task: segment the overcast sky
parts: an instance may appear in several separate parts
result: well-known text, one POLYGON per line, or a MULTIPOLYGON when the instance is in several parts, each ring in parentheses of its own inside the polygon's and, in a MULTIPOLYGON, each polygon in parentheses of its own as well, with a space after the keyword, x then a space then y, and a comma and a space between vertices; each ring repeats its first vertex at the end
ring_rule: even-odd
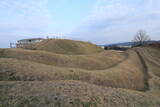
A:
POLYGON ((38 37, 45 37, 49 35, 49 37, 59 36, 62 37, 87 41, 93 42, 97 44, 103 44, 114 43, 118 42, 131 41, 135 33, 140 29, 146 30, 153 40, 160 40, 160 0, 0 0, 0 48, 4 47, 8 47, 10 42, 15 42, 20 39, 38 37))

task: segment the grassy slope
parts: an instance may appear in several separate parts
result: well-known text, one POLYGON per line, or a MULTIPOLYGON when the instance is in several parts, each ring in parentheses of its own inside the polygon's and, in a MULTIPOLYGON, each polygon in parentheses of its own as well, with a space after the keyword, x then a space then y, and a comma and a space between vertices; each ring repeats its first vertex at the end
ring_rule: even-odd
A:
POLYGON ((145 89, 143 74, 141 71, 141 64, 135 52, 131 51, 128 51, 129 54, 128 59, 114 67, 108 69, 100 70, 88 70, 73 68, 65 68, 47 65, 46 64, 42 64, 29 61, 26 61, 9 58, 1 58, 0 61, 0 69, 3 71, 1 75, 7 80, 14 80, 12 79, 19 80, 46 80, 73 80, 79 80, 84 81, 98 85, 109 86, 113 87, 126 88, 132 89, 141 90, 145 89))
POLYGON ((122 89, 116 89, 104 87, 96 86, 95 85, 77 81, 52 81, 40 82, 36 81, 38 82, 0 82, 0 95, 1 93, 0 100, 0 105, 3 107, 3 106, 22 107, 22 106, 29 107, 42 107, 46 106, 51 107, 159 107, 160 105, 160 101, 157 97, 147 94, 142 93, 140 92, 122 89))
POLYGON ((52 52, 38 51, 29 50, 19 49, 0 49, 0 56, 2 57, 13 58, 22 60, 26 60, 40 63, 44 64, 57 66, 62 67, 66 67, 79 68, 92 70, 103 69, 110 67, 118 63, 123 60, 128 56, 123 53, 120 53, 112 51, 106 51, 95 54, 87 55, 66 55, 51 53, 52 52))
POLYGON ((145 61, 146 65, 147 65, 148 73, 150 77, 148 81, 149 85, 149 88, 148 93, 150 93, 160 96, 160 77, 159 79, 160 75, 160 58, 159 60, 160 56, 160 48, 149 47, 145 47, 143 48, 139 48, 137 49, 142 55, 145 61))
POLYGON ((79 41, 68 40, 62 39, 47 39, 49 40, 45 40, 35 45, 34 48, 38 50, 43 50, 56 53, 61 54, 90 54, 94 53, 101 52, 104 50, 95 45, 90 43, 79 41))
MULTIPOLYGON (((131 90, 145 90, 148 86, 146 86, 146 82, 144 72, 144 66, 138 56, 136 52, 132 50, 127 51, 128 57, 126 60, 126 54, 112 51, 97 53, 94 51, 79 53, 76 50, 72 53, 68 53, 70 50, 59 51, 61 54, 55 54, 58 52, 47 50, 51 52, 16 49, 0 49, 0 96, 0 106, 11 106, 20 107, 25 105, 27 107, 35 106, 40 107, 48 106, 63 107, 112 107, 160 107, 160 99, 157 95, 159 94, 160 86, 158 65, 154 63, 159 63, 159 50, 151 48, 145 49, 137 49, 146 63, 148 68, 148 72, 151 77, 147 82, 149 83, 149 90, 145 93, 131 90), (75 55, 63 55, 61 53, 68 54, 77 54, 75 55), (78 54, 89 54, 87 55, 76 55, 78 54), (119 88, 126 88, 124 89, 117 89, 119 88)), ((54 49, 50 47, 51 50, 54 49)))

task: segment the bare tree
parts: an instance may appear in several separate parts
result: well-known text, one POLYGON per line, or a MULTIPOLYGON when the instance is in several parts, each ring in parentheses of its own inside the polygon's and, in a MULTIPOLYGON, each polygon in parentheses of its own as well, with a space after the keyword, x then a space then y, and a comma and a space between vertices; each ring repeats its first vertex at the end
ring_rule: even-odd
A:
POLYGON ((135 36, 133 42, 134 42, 134 46, 141 46, 146 44, 148 40, 149 42, 151 40, 149 35, 144 31, 143 30, 139 30, 135 36))

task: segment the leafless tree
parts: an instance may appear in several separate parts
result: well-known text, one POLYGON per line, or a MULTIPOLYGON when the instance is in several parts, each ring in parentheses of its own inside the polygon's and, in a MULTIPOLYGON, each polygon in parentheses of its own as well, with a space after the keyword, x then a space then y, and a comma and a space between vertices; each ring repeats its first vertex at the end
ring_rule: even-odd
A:
POLYGON ((139 30, 135 36, 133 42, 134 42, 134 46, 141 46, 146 44, 148 40, 149 42, 151 39, 149 35, 144 31, 143 30, 139 30))

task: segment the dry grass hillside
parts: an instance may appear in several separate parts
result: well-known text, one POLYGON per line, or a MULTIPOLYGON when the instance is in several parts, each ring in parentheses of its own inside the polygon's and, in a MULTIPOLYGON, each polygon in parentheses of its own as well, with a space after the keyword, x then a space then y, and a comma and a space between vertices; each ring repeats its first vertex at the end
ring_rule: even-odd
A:
POLYGON ((158 97, 147 94, 144 93, 131 90, 119 89, 110 88, 106 87, 102 87, 78 81, 54 81, 38 82, 40 81, 34 82, 6 82, 2 81, 1 83, 0 81, 0 95, 1 93, 0 100, 2 101, 1 106, 5 105, 8 107, 39 107, 159 107, 160 105, 160 100, 158 97))
MULTIPOLYGON (((94 49, 87 50, 91 52, 76 53, 75 49, 71 49, 70 46, 64 48, 70 48, 58 52, 54 50, 54 46, 46 50, 42 49, 42 47, 38 50, 12 49, 0 49, 0 107, 11 107, 9 106, 18 107, 23 107, 21 106, 30 107, 97 107, 160 107, 160 76, 159 70, 160 64, 159 56, 160 51, 159 48, 147 47, 130 49, 130 50, 124 52, 112 51, 105 51, 100 48, 94 45, 86 48, 93 47, 100 51, 90 51, 94 49), (73 52, 69 51, 73 50, 73 52)), ((49 44, 55 44, 55 40, 47 40, 40 43, 36 45, 49 44)), ((57 46, 55 47, 63 47, 58 45, 57 41, 60 43, 64 43, 65 40, 56 41, 57 46)), ((77 42, 79 43, 84 45, 89 44, 83 42, 77 42)), ((85 48, 81 44, 81 49, 85 48)), ((78 41, 72 41, 71 44, 76 42, 78 41)), ((67 40, 67 44, 70 40, 67 40)))
POLYGON ((59 39, 48 39, 46 40, 45 40, 39 43, 34 46, 34 49, 39 50, 43 50, 56 53, 61 54, 88 54, 97 53, 102 51, 104 50, 99 47, 91 43, 87 42, 77 41, 73 40, 59 39))
POLYGON ((13 58, 21 60, 26 60, 39 63, 56 66, 62 67, 66 67, 79 68, 92 70, 103 69, 110 67, 126 59, 127 55, 124 53, 120 53, 113 51, 105 51, 97 53, 98 54, 93 53, 89 55, 69 55, 57 54, 50 52, 34 50, 16 49, 0 49, 0 56, 3 57, 9 58, 13 58))
POLYGON ((42 81, 53 80, 79 80, 99 85, 121 88, 125 88, 139 90, 145 90, 145 88, 143 72, 141 72, 142 68, 140 61, 137 57, 138 57, 135 52, 129 51, 128 50, 129 57, 128 55, 129 58, 120 63, 115 64, 108 68, 109 69, 99 70, 87 70, 80 68, 70 68, 53 66, 25 60, 26 61, 13 58, 0 58, 0 69, 3 71, 2 74, 5 80, 22 80, 29 81, 38 80, 42 81))
POLYGON ((160 48, 154 47, 145 47, 143 48, 139 48, 135 49, 140 53, 141 53, 142 57, 143 58, 146 65, 147 71, 146 73, 151 77, 148 80, 148 86, 150 90, 147 92, 150 93, 160 96, 160 48))

